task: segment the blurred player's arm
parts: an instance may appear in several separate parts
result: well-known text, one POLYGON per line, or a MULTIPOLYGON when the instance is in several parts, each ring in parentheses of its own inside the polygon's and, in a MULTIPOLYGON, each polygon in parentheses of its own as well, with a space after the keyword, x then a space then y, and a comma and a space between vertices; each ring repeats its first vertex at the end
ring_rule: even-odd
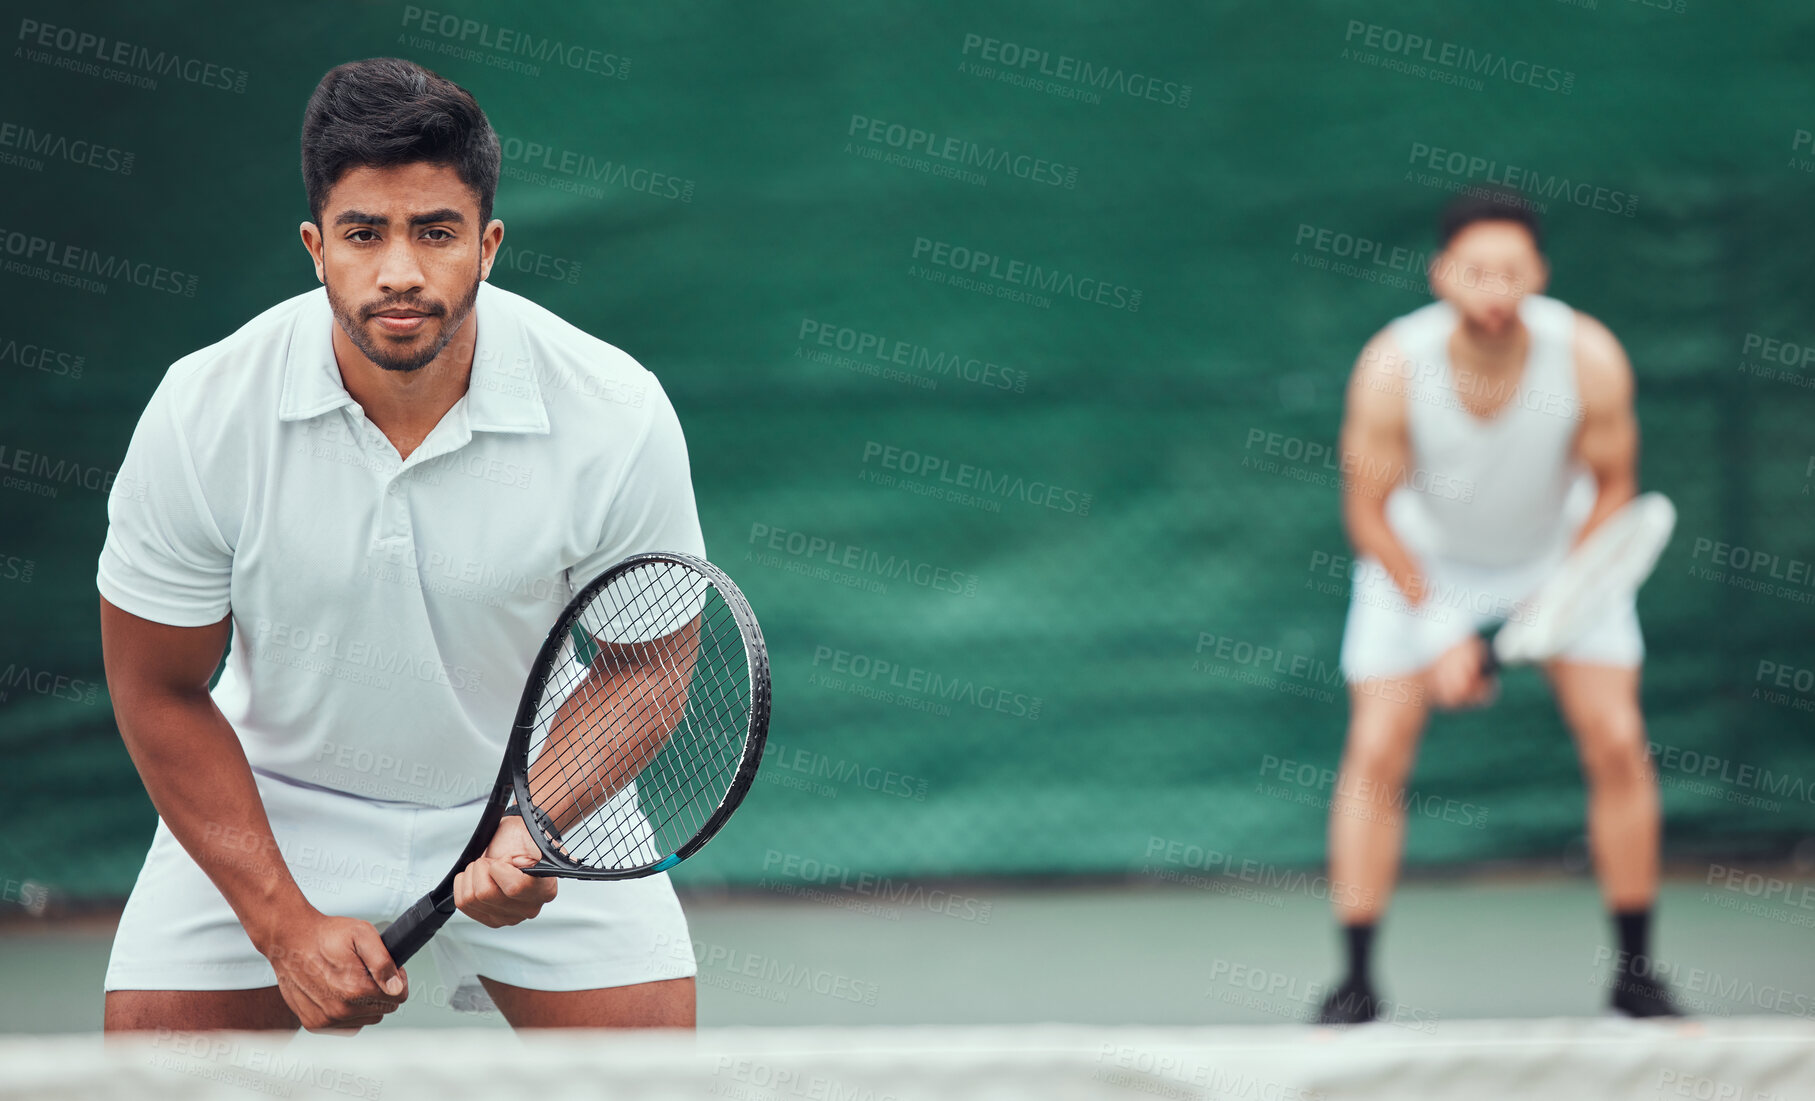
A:
POLYGON ((1405 368, 1409 366, 1388 330, 1382 330, 1364 348, 1350 377, 1341 432, 1342 505, 1345 530, 1356 553, 1377 559, 1407 600, 1415 605, 1422 601, 1426 586, 1419 566, 1387 522, 1386 505, 1389 494, 1404 478, 1410 449, 1407 425, 1405 368))
POLYGON ((1609 516, 1636 497, 1639 430, 1633 406, 1634 388, 1632 369, 1621 344, 1601 322, 1579 313, 1575 327, 1574 348, 1582 419, 1577 438, 1577 455, 1595 479, 1598 494, 1593 510, 1577 536, 1578 543, 1609 516))

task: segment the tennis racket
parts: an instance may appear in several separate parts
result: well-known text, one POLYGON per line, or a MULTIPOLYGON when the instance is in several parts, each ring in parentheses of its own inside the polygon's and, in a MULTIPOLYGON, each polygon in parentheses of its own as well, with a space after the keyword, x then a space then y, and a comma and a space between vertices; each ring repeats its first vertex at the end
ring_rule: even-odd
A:
POLYGON ((1640 495, 1605 520, 1567 556, 1557 570, 1493 636, 1483 658, 1483 675, 1492 675, 1504 666, 1544 661, 1558 654, 1592 627, 1609 610, 1636 592, 1653 570, 1674 529, 1677 514, 1670 500, 1658 492, 1640 495))
POLYGON ((628 557, 582 588, 552 627, 529 673, 498 777, 473 836, 445 878, 382 932, 393 962, 401 966, 429 941, 454 912, 454 878, 487 849, 505 813, 520 814, 542 855, 526 875, 621 881, 665 871, 697 852, 716 834, 741 802, 756 775, 771 712, 768 658, 758 624, 744 596, 722 571, 702 559, 680 554, 654 553, 628 557))

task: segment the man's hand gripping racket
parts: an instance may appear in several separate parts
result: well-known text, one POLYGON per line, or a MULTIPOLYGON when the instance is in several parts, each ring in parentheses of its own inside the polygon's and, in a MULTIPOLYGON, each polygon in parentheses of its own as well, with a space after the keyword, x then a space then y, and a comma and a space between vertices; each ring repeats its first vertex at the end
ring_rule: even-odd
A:
POLYGON ((552 628, 530 672, 496 783, 472 838, 445 878, 383 932, 384 945, 399 967, 428 942, 455 911, 456 879, 492 845, 507 811, 520 818, 540 856, 523 874, 591 880, 633 879, 669 869, 705 846, 739 805, 755 777, 767 731, 771 694, 767 654, 757 622, 740 590, 716 567, 689 555, 658 553, 633 556, 614 566, 579 592, 552 628))
POLYGON ((1559 655, 1601 620, 1607 612, 1632 596, 1651 574, 1674 529, 1677 513, 1667 497, 1654 492, 1640 495, 1607 518, 1567 556, 1554 575, 1539 588, 1494 635, 1483 651, 1482 676, 1491 677, 1504 666, 1543 662, 1559 655))

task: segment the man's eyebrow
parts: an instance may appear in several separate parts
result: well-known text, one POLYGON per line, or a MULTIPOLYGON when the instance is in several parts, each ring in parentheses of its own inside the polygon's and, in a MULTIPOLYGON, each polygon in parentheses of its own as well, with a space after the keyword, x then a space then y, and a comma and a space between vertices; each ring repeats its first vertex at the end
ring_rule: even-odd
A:
MULTIPOLYGON (((408 220, 411 226, 417 226, 440 223, 464 223, 464 216, 455 208, 441 208, 432 211, 411 215, 408 220)), ((355 210, 346 210, 337 215, 334 225, 368 225, 382 228, 391 225, 388 216, 355 210)))

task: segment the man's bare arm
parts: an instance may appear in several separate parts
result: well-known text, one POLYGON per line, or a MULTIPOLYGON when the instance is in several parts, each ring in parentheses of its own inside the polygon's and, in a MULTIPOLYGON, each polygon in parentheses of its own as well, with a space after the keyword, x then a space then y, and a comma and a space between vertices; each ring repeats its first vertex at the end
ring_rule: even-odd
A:
POLYGON ((698 654, 700 623, 697 618, 679 630, 648 642, 625 644, 603 642, 581 685, 563 702, 552 721, 547 745, 531 770, 529 785, 536 804, 563 832, 614 797, 659 753, 685 714, 689 679, 698 654))
POLYGON ((230 618, 205 627, 173 627, 133 616, 102 598, 100 606, 104 665, 117 725, 155 807, 171 831, 226 898, 257 949, 273 962, 283 995, 306 1028, 351 1027, 377 1022, 407 996, 407 987, 370 923, 324 916, 307 902, 280 854, 239 738, 215 705, 207 687, 230 638, 230 618), (379 988, 389 983, 394 995, 379 988))
MULTIPOLYGON (((531 768, 527 783, 535 806, 564 834, 619 793, 662 749, 685 715, 688 682, 698 654, 700 623, 697 618, 680 630, 646 643, 622 644, 594 640, 599 649, 577 688, 561 703, 551 721, 547 743, 531 768)), ((534 918, 558 893, 554 878, 528 876, 523 870, 540 860, 540 852, 519 815, 506 816, 485 853, 455 876, 455 903, 459 911, 489 927, 504 927, 534 918)))
POLYGON ((1634 387, 1631 365, 1620 343, 1601 322, 1578 313, 1574 346, 1582 421, 1576 440, 1576 454, 1594 477, 1598 490, 1594 508, 1577 537, 1578 542, 1637 495, 1638 425, 1633 405, 1634 387))
POLYGON ((1347 392, 1340 444, 1343 479, 1343 517, 1346 533, 1358 554, 1375 557, 1407 599, 1414 605, 1421 602, 1426 588, 1420 567, 1387 522, 1386 501, 1405 476, 1410 450, 1407 422, 1405 376, 1414 366, 1401 353, 1388 330, 1381 331, 1364 348, 1353 370, 1347 392))

